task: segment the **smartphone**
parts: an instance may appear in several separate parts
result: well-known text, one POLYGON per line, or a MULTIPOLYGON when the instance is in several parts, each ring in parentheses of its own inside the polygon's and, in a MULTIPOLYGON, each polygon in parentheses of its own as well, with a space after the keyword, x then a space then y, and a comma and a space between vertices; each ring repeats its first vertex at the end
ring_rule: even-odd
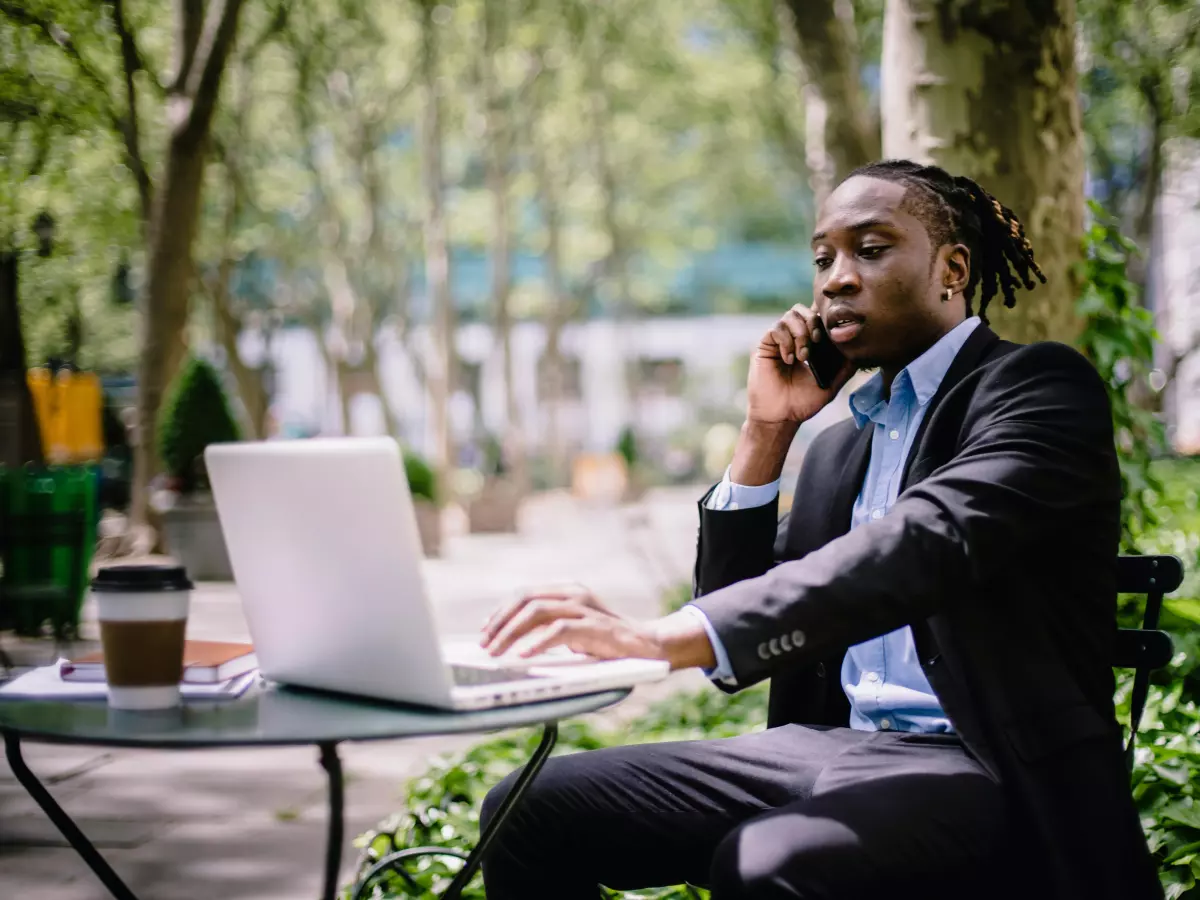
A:
POLYGON ((820 339, 808 344, 809 353, 807 363, 818 386, 823 389, 828 389, 833 383, 845 364, 845 358, 834 342, 829 336, 820 318, 816 317, 814 321, 814 328, 820 335, 820 339))

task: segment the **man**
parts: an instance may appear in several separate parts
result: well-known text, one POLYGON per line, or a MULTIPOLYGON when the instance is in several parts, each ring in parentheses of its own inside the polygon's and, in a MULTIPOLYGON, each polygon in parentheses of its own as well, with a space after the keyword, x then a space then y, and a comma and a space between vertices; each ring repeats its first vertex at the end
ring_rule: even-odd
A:
MULTIPOLYGON (((484 865, 491 900, 596 898, 596 884, 623 889, 688 882, 712 886, 714 900, 745 898, 985 897, 1024 891, 1029 897, 1141 900, 1162 895, 1132 804, 1113 707, 1110 654, 1115 636, 1115 581, 1120 492, 1109 405, 1098 374, 1080 354, 1058 343, 1019 346, 1002 341, 986 326, 988 302, 1042 276, 1018 219, 974 182, 907 161, 887 161, 857 170, 825 201, 814 232, 814 298, 811 308, 796 306, 763 338, 751 363, 746 421, 727 476, 702 502, 694 603, 677 613, 645 624, 619 618, 586 593, 529 596, 488 621, 483 642, 497 654, 531 633, 529 653, 560 644, 601 657, 643 656, 706 669, 726 691, 771 678, 769 730, 732 739, 616 748, 551 760, 484 865), (879 370, 850 399, 852 418, 824 431, 807 451, 789 516, 776 528, 778 479, 796 428, 830 401, 857 367, 879 370), (829 390, 819 390, 806 364, 817 315, 848 362, 829 390)), ((512 780, 490 793, 483 816, 489 818, 512 780)))

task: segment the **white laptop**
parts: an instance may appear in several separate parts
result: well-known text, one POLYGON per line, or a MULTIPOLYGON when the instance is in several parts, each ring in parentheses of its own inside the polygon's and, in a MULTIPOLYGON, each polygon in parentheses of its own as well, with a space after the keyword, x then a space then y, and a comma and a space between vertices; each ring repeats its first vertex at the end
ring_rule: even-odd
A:
POLYGON ((472 665, 440 640, 422 576, 420 540, 399 446, 392 438, 318 438, 210 445, 204 455, 234 575, 263 676, 276 682, 449 709, 483 709, 632 686, 667 676, 668 664, 657 660, 596 661, 573 653, 499 665, 480 652, 472 665))

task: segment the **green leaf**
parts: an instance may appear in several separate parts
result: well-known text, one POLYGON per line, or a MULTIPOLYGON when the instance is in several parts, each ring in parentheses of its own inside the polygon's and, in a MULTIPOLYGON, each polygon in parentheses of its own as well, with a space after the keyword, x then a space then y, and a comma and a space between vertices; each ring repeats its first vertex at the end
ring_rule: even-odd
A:
MULTIPOLYGON (((1200 830, 1200 809, 1193 807, 1176 804, 1163 809, 1162 818, 1200 830)), ((1181 771, 1183 778, 1180 784, 1186 784, 1189 779, 1189 772, 1181 771)))

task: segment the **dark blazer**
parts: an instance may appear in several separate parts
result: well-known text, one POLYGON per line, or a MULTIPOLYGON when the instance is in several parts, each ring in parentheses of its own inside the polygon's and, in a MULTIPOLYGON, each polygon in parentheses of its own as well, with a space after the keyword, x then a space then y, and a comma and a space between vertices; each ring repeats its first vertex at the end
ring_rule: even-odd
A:
POLYGON ((899 498, 886 516, 849 531, 852 508, 865 476, 872 433, 847 420, 822 431, 806 452, 790 515, 777 522, 777 503, 756 509, 713 512, 700 503, 701 525, 694 585, 696 600, 726 647, 739 689, 771 677, 769 726, 793 723, 847 726, 849 707, 838 676, 847 647, 910 624, 924 671, 966 747, 1001 781, 1013 805, 1013 869, 1036 898, 1138 900, 1163 896, 1131 800, 1113 705, 1114 680, 1110 663, 1115 636, 1115 558, 1118 552, 1120 485, 1109 402, 1102 381, 1086 358, 1062 344, 1014 345, 980 325, 965 342, 932 401, 908 457, 899 498))

